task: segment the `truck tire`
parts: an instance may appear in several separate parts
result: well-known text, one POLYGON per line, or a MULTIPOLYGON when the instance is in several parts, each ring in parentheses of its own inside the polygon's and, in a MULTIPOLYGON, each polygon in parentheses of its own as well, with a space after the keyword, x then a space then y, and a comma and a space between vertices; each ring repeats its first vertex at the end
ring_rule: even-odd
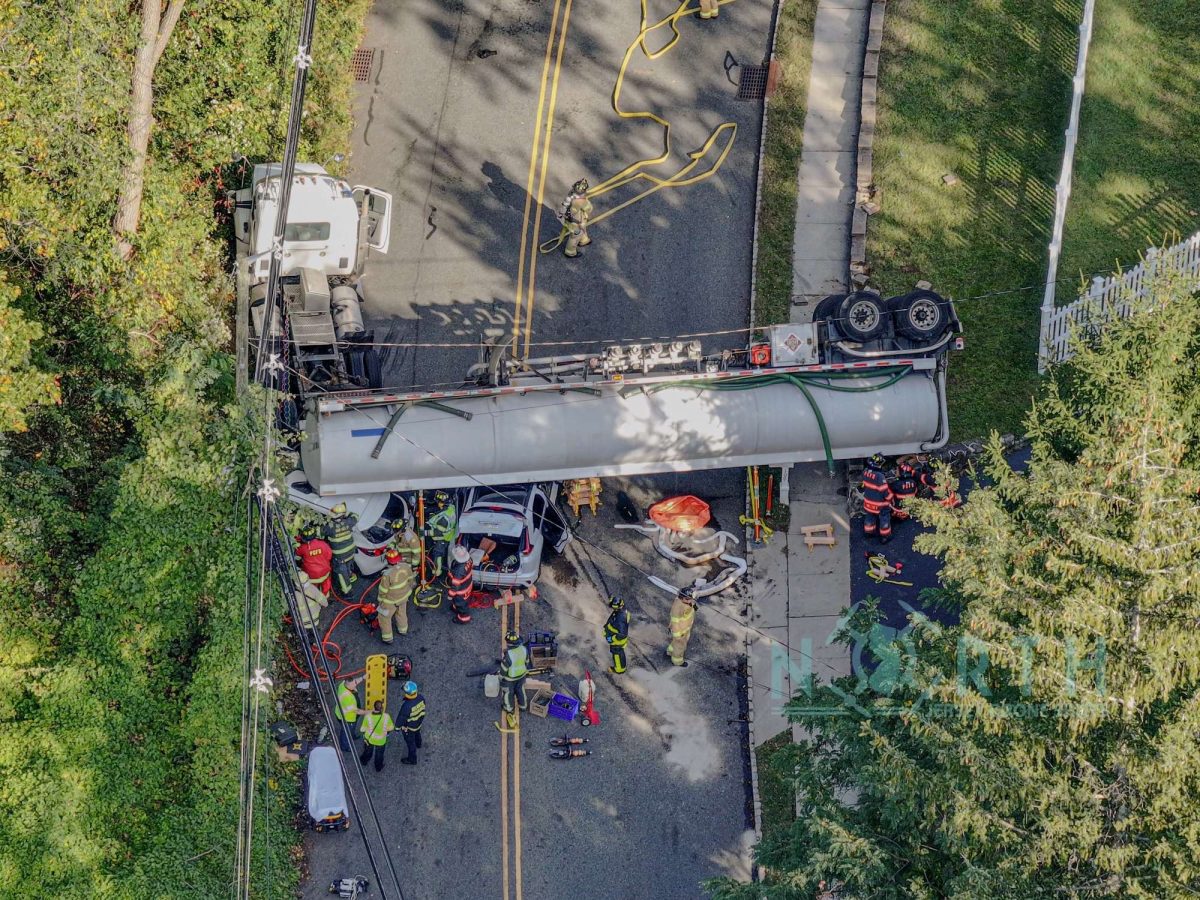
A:
POLYGON ((935 292, 927 290, 917 290, 905 295, 890 299, 888 303, 897 333, 916 341, 930 342, 941 335, 949 325, 950 321, 948 302, 935 292))
POLYGON ((882 303, 878 294, 868 291, 856 291, 846 296, 840 306, 838 329, 846 339, 861 343, 874 339, 885 331, 887 324, 887 317, 882 303))
POLYGON ((840 339, 842 335, 837 322, 840 316, 840 308, 847 295, 843 294, 835 294, 824 297, 813 310, 812 322, 823 321, 827 322, 831 332, 830 337, 835 340, 840 339))

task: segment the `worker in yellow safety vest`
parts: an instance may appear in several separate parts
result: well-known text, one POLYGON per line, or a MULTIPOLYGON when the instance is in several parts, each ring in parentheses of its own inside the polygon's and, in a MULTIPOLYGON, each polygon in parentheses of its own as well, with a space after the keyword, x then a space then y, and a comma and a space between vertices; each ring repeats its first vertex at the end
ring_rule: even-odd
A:
POLYGON ((361 729, 364 745, 359 761, 365 766, 374 757, 374 767, 377 772, 383 769, 388 734, 395 729, 394 721, 390 715, 383 710, 383 701, 375 701, 372 710, 364 715, 361 729))
POLYGON ((335 717, 339 723, 337 730, 339 745, 343 752, 350 752, 352 746, 350 742, 358 737, 357 719, 360 714, 367 712, 359 707, 357 689, 363 680, 361 676, 341 681, 337 686, 336 693, 337 704, 334 710, 335 717))
POLYGON ((670 628, 671 638, 666 651, 673 665, 681 667, 688 667, 685 655, 694 622, 696 605, 693 587, 683 589, 677 594, 670 611, 670 628))
POLYGON ((389 644, 393 643, 393 621, 397 633, 405 636, 408 632, 407 605, 414 589, 416 577, 412 566, 402 558, 399 552, 390 548, 385 556, 388 566, 380 580, 378 590, 378 621, 382 643, 389 644))
POLYGON ((505 637, 507 648, 501 662, 500 677, 503 710, 511 716, 514 712, 514 697, 517 706, 524 710, 528 707, 525 686, 525 681, 528 671, 529 656, 527 648, 517 631, 509 630, 505 637))

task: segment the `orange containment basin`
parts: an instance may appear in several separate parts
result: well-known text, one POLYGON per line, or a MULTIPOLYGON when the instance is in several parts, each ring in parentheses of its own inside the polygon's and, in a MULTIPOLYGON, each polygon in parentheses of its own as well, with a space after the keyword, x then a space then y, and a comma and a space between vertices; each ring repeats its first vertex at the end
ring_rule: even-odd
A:
POLYGON ((695 496, 688 495, 666 499, 649 507, 649 516, 652 521, 669 530, 688 533, 707 525, 711 518, 710 506, 695 496))

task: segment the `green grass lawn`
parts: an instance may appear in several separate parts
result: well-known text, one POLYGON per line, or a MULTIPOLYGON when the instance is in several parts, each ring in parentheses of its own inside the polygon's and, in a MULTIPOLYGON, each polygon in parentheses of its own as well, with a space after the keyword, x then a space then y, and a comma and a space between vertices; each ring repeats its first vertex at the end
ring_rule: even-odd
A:
POLYGON ((785 0, 777 28, 776 56, 781 68, 780 80, 769 104, 768 130, 764 149, 762 198, 759 213, 759 252, 757 266, 757 296, 754 325, 763 325, 789 321, 793 280, 792 255, 796 208, 796 180, 801 152, 813 39, 813 23, 818 0, 785 0))
MULTIPOLYGON (((1035 3, 1024 0, 895 0, 888 4, 880 73, 878 129, 874 146, 874 171, 882 208, 867 228, 871 285, 890 296, 910 289, 919 278, 931 281, 935 289, 957 299, 1044 282, 1046 256, 1076 53, 1081 0, 1035 3), (942 183, 948 173, 960 179, 953 187, 942 183)), ((951 426, 954 440, 983 436, 991 430, 1018 431, 1037 383, 1036 356, 1041 289, 1036 289, 960 303, 967 350, 951 359, 951 426)))
MULTIPOLYGON (((1147 247, 1173 242, 1200 229, 1200 15, 1198 0, 1100 0, 1096 7, 1072 193, 1065 230, 1060 277, 1106 273, 1118 263, 1133 264, 1147 247)), ((1074 284, 1060 284, 1059 303, 1071 300, 1074 284)))
POLYGON ((781 828, 788 828, 795 819, 795 793, 785 776, 784 768, 787 763, 785 759, 773 759, 781 750, 791 745, 791 731, 789 729, 759 745, 755 750, 759 776, 759 792, 762 808, 762 828, 764 837, 781 828))

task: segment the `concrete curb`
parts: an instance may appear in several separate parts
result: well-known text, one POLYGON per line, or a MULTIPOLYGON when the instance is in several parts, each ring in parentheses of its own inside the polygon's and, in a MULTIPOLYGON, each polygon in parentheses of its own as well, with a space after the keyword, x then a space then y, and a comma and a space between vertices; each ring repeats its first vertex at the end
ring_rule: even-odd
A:
MULTIPOLYGON (((764 96, 759 142, 752 240, 751 275, 749 310, 749 324, 752 329, 755 321, 757 286, 757 265, 759 245, 759 223, 764 175, 765 142, 767 133, 770 100, 776 82, 776 78, 769 78, 766 92, 764 96)), ((783 12, 786 0, 777 0, 773 14, 767 60, 769 71, 773 72, 777 65, 775 53, 778 25, 783 12)))
POLYGON ((866 260, 866 239, 868 218, 880 210, 873 175, 873 143, 877 118, 878 75, 887 0, 873 0, 868 20, 861 89, 855 177, 856 193, 850 233, 849 274, 850 282, 857 288, 864 287, 870 278, 866 260))

